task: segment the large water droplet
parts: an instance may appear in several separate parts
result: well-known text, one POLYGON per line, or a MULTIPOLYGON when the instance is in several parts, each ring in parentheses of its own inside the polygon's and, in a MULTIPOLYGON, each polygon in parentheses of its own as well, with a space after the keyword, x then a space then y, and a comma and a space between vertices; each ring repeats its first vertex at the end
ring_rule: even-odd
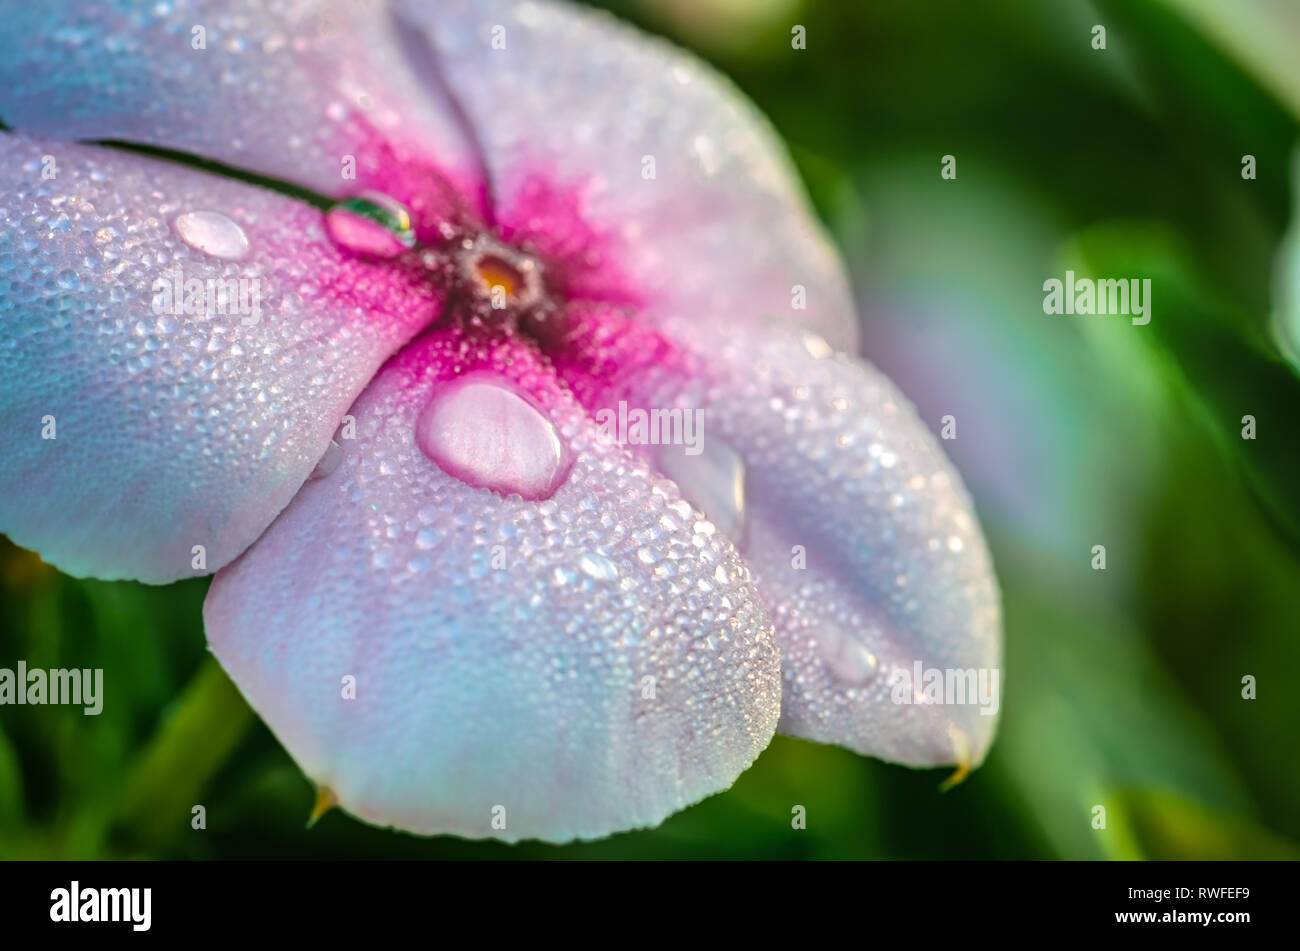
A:
POLYGON ((684 497, 706 514, 718 530, 734 542, 739 542, 743 528, 745 500, 744 492, 745 470, 743 459, 728 443, 705 433, 698 446, 700 451, 693 455, 686 453, 687 446, 675 445, 662 446, 656 454, 659 470, 678 485, 684 497))
POLYGON ((212 256, 227 260, 238 260, 246 256, 250 247, 247 237, 242 228, 229 217, 215 211, 202 210, 182 213, 174 221, 174 227, 183 241, 192 247, 212 256))
POLYGON ((445 472, 477 487, 489 488, 504 494, 515 493, 532 500, 548 498, 561 485, 572 461, 551 419, 526 396, 495 374, 480 371, 442 385, 416 422, 416 441, 422 451, 445 472))
POLYGON ((878 661, 875 655, 838 625, 832 622, 827 622, 816 630, 816 640, 819 654, 827 668, 837 679, 850 684, 862 684, 873 678, 878 670, 878 661))
POLYGON ((325 221, 326 227, 332 239, 342 247, 357 253, 386 258, 393 257, 416 244, 410 212, 404 205, 389 196, 376 192, 362 192, 335 205, 327 211, 325 221))

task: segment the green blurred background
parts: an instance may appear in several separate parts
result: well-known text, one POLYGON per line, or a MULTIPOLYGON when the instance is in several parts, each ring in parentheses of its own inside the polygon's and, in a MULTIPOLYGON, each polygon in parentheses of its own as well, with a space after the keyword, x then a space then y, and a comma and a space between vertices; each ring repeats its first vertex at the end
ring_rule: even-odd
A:
POLYGON ((205 654, 200 612, 207 579, 161 587, 71 580, 0 538, 0 667, 105 667, 109 701, 97 718, 76 707, 0 707, 0 857, 816 858, 1297 858, 1300 835, 1296 622, 1300 615, 1300 391, 1295 369, 1300 326, 1300 227, 1288 232, 1300 86, 1300 4, 1209 0, 862 2, 778 0, 666 0, 608 4, 614 11, 711 59, 762 107, 786 141, 849 266, 863 317, 866 355, 900 383, 936 430, 943 414, 958 418, 958 439, 946 444, 977 499, 1004 591, 1007 638, 1001 732, 984 767, 949 792, 939 791, 945 772, 907 769, 781 736, 731 790, 671 818, 661 828, 565 847, 425 839, 370 828, 335 810, 307 830, 314 790, 205 654), (1153 322, 1043 315, 1043 280, 1078 273, 1153 278, 1153 322), (191 830, 191 805, 206 805, 207 829, 191 830), (956 157, 957 179, 940 179, 941 156, 956 157), (1241 439, 1241 416, 1256 417, 1258 439, 1241 439), (807 49, 791 49, 791 25, 806 27, 807 49), (807 830, 791 829, 793 805, 807 807, 807 830), (1092 570, 1092 548, 1106 545, 1107 570, 1092 570), (1242 180, 1242 155, 1255 156, 1257 179, 1242 180), (1257 699, 1242 699, 1243 676, 1257 678, 1257 699), (1106 50, 1093 49, 1093 24, 1106 26, 1106 50), (1094 805, 1106 807, 1106 829, 1093 829, 1094 805))

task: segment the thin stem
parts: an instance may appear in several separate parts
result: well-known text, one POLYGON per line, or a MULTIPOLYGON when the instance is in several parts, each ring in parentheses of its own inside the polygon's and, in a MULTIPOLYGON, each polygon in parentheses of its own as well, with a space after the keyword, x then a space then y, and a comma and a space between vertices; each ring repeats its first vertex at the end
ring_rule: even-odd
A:
POLYGON ((254 719, 253 712, 211 654, 207 656, 185 689, 170 716, 160 726, 128 776, 114 814, 113 829, 135 847, 156 848, 181 831, 192 829, 193 806, 204 805, 199 797, 210 780, 236 748, 254 719))

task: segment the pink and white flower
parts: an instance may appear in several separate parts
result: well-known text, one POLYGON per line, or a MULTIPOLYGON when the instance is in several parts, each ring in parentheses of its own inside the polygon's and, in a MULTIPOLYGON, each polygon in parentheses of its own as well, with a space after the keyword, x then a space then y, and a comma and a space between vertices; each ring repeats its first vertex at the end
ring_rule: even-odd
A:
POLYGON ((937 442, 896 388, 855 353, 859 330, 842 270, 770 128, 724 80, 684 53, 601 15, 546 1, 29 3, 10 11, 0 49, 0 219, 0 391, 11 432, 0 467, 0 529, 72 575, 163 582, 215 570, 204 613, 211 650, 306 773, 362 820, 420 832, 564 841, 649 825, 731 784, 779 730, 911 765, 978 764, 995 728, 977 707, 891 700, 892 670, 997 668, 1001 649, 997 585, 970 501, 937 442), (179 266, 188 280, 259 280, 259 318, 152 309, 153 282, 179 266), (702 451, 603 439, 595 414, 617 406, 702 412, 702 451), (220 163, 208 170, 117 145, 149 146, 220 163), (311 194, 342 203, 327 214, 311 194))

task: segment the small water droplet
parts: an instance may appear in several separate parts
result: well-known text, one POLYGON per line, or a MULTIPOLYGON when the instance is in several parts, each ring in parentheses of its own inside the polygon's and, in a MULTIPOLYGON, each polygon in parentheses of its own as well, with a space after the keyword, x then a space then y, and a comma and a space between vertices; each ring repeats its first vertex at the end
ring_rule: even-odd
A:
POLYGON ((310 475, 308 480, 316 480, 327 477, 336 470, 343 457, 343 451, 341 446, 338 442, 332 440, 310 475))
POLYGON ((404 205, 389 196, 376 192, 364 192, 336 204, 326 212, 325 223, 331 238, 340 246, 356 253, 386 258, 394 257, 415 244, 415 237, 410 212, 404 205))
POLYGON ((211 256, 226 260, 239 260, 246 256, 250 247, 246 234, 236 222, 221 213, 205 210, 181 213, 174 221, 174 226, 178 234, 186 244, 211 256))
POLYGON ((712 177, 720 170, 722 162, 717 146, 712 139, 704 135, 698 135, 693 139, 691 149, 706 176, 712 177))
POLYGON ((488 488, 503 494, 516 493, 529 500, 548 499, 563 481, 572 462, 552 420, 528 398, 508 382, 491 372, 475 372, 440 385, 416 424, 416 441, 423 453, 447 473, 476 487, 488 488))
POLYGON ((597 553, 589 552, 583 554, 579 560, 578 567, 585 574, 598 581, 612 581, 617 579, 619 574, 617 567, 608 559, 597 553))
POLYGON ((878 660, 874 654, 837 624, 828 622, 816 630, 816 640, 818 652, 827 668, 837 679, 850 684, 861 684, 873 678, 878 670, 878 660))
POLYGON ((827 341, 819 335, 810 332, 802 335, 802 342, 805 349, 814 359, 824 359, 832 355, 833 350, 827 341))
POLYGON ((715 436, 705 436, 699 444, 700 452, 694 455, 687 454, 684 446, 662 446, 657 454, 658 467, 662 473, 676 483, 684 496, 707 515, 716 528, 734 542, 738 542, 742 534, 745 504, 745 468, 743 460, 733 447, 715 436))

